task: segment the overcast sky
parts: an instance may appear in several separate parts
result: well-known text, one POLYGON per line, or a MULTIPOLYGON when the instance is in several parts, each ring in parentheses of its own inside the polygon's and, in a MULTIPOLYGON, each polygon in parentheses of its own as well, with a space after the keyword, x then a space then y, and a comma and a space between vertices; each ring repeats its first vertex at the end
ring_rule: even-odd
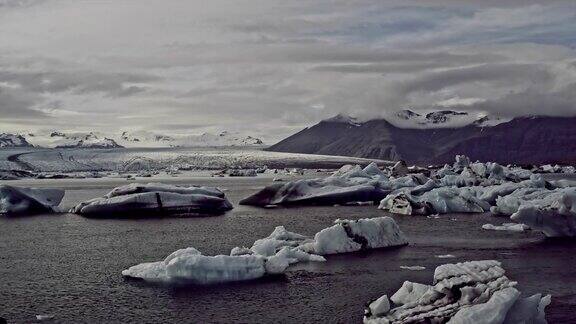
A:
POLYGON ((485 112, 508 117, 527 114, 576 115, 576 1, 482 0, 475 1, 437 0, 410 1, 358 0, 229 0, 0 0, 0 131, 33 131, 50 129, 116 132, 120 130, 148 130, 166 133, 195 133, 225 130, 239 131, 273 141, 340 112, 364 118, 382 117, 402 109, 426 110, 444 108, 485 112))

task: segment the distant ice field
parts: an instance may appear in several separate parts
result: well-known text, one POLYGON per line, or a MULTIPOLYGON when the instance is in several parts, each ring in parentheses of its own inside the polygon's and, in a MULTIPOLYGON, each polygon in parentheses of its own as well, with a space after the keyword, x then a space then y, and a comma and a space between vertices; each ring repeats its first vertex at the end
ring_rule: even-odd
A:
MULTIPOLYGON (((337 168, 344 164, 368 164, 371 160, 359 158, 348 157, 270 152, 255 148, 231 148, 132 148, 98 149, 10 149, 0 150, 0 169, 32 169, 39 172, 71 172, 94 171, 116 171, 120 172, 162 170, 169 168, 179 169, 212 170, 231 168, 252 168, 266 166, 270 168, 337 168)), ((375 160, 386 165, 386 161, 375 160)))

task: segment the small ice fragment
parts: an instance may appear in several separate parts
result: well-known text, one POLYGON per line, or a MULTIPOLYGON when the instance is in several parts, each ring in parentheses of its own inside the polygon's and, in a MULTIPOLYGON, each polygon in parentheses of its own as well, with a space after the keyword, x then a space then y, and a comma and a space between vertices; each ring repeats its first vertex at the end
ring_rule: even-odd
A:
POLYGON ((54 319, 55 316, 53 315, 36 315, 36 319, 39 321, 46 321, 54 319))
POLYGON ((424 270, 427 268, 423 266, 400 266, 401 270, 402 269, 413 271, 419 271, 424 270))
POLYGON ((449 258, 453 258, 457 257, 451 254, 446 254, 444 255, 436 255, 436 257, 442 259, 449 258))

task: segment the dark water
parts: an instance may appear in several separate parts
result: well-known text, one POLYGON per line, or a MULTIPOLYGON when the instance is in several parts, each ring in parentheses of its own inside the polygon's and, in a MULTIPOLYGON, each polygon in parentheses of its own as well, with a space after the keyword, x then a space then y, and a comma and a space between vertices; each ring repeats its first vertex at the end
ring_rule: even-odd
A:
MULTIPOLYGON (((506 233, 481 230, 481 225, 488 222, 498 224, 507 220, 486 215, 452 215, 433 220, 425 217, 393 216, 413 244, 402 248, 328 257, 328 262, 301 264, 289 270, 285 278, 228 285, 171 288, 126 281, 120 274, 123 269, 141 262, 161 260, 177 249, 193 246, 207 254, 226 253, 234 246, 249 246, 258 238, 265 237, 279 224, 290 230, 310 235, 329 225, 337 218, 377 217, 385 214, 373 206, 351 207, 323 207, 264 209, 236 205, 234 210, 221 217, 138 220, 95 220, 72 215, 49 215, 12 219, 0 218, 0 316, 11 322, 34 322, 36 314, 54 314, 56 322, 93 323, 129 322, 244 323, 310 323, 314 322, 361 323, 365 303, 386 293, 390 296, 405 280, 430 283, 435 266, 444 263, 470 260, 495 259, 502 261, 509 277, 519 282, 519 287, 525 295, 541 292, 553 294, 553 302, 547 311, 549 323, 573 323, 576 310, 576 244, 548 241, 536 233, 506 233), (419 265, 428 268, 423 271, 401 270, 400 265, 419 265), (456 259, 437 259, 435 255, 454 254, 456 259)), ((65 206, 100 195, 123 181, 95 180, 35 182, 36 186, 53 186, 66 188, 65 206)), ((173 180, 169 182, 214 185, 229 189, 227 193, 234 203, 272 180, 259 178, 173 180)))

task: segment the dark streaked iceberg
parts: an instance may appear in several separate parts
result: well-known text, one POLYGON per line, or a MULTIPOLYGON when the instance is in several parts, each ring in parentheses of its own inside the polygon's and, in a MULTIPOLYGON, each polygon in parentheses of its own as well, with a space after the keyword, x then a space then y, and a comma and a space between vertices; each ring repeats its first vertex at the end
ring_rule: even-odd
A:
POLYGON ((227 200, 223 192, 216 188, 193 186, 187 187, 161 184, 156 182, 147 184, 131 184, 115 188, 105 196, 89 200, 81 203, 72 208, 70 212, 90 217, 137 217, 174 215, 179 216, 211 214, 220 214, 233 208, 232 204, 227 200))
POLYGON ((0 214, 12 216, 26 215, 44 213, 51 213, 56 211, 56 208, 64 197, 65 191, 60 189, 30 188, 19 187, 7 185, 0 185, 0 214))

